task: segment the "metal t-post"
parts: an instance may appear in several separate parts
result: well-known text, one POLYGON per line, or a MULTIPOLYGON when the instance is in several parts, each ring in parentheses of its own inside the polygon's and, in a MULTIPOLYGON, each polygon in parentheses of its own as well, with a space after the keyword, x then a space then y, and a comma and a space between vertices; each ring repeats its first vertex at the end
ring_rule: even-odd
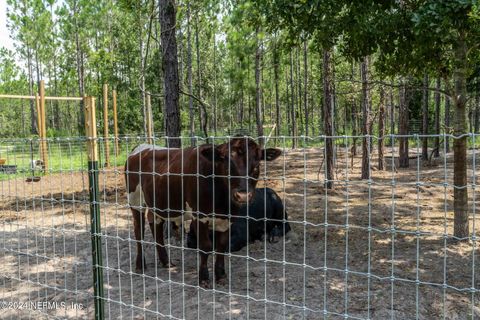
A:
POLYGON ((98 191, 99 190, 98 183, 98 149, 96 125, 95 98, 90 96, 85 98, 85 126, 87 138, 88 166, 89 189, 90 203, 91 233, 92 257, 94 294, 95 314, 95 319, 104 319, 104 301, 103 278, 103 269, 101 235, 100 210, 98 191))

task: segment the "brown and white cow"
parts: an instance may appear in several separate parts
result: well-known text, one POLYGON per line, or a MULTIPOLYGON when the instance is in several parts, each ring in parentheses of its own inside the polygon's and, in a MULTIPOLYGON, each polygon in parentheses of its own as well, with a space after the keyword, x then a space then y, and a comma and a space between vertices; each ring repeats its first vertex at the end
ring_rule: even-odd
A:
POLYGON ((198 237, 201 260, 199 274, 199 282, 206 288, 209 284, 209 274, 207 265, 208 255, 213 249, 217 252, 214 271, 217 282, 224 283, 226 278, 223 254, 228 245, 228 214, 235 215, 241 205, 247 204, 252 199, 258 179, 261 160, 272 161, 281 155, 281 150, 272 148, 262 149, 253 139, 236 137, 226 143, 214 146, 209 144, 181 149, 172 149, 154 148, 148 145, 142 145, 133 150, 127 160, 125 167, 126 180, 129 202, 133 216, 137 247, 136 270, 142 270, 145 266, 142 245, 144 230, 145 208, 149 211, 148 220, 156 241, 159 258, 163 266, 167 267, 171 266, 164 244, 163 225, 166 220, 175 221, 178 225, 182 219, 188 219, 184 215, 193 214, 192 224, 198 237), (215 226, 215 248, 213 248, 208 232, 215 226))

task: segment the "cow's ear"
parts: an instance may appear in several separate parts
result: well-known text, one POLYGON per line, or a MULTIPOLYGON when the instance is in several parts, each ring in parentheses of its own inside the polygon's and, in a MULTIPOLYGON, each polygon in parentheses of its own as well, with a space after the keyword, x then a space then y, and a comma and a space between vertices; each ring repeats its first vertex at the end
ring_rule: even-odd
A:
POLYGON ((275 148, 270 148, 266 149, 263 149, 262 151, 261 160, 271 161, 277 159, 282 153, 283 152, 279 149, 275 148))
POLYGON ((223 159, 224 158, 223 154, 217 147, 211 146, 207 146, 201 149, 201 155, 210 161, 214 162, 215 161, 219 161, 223 159))

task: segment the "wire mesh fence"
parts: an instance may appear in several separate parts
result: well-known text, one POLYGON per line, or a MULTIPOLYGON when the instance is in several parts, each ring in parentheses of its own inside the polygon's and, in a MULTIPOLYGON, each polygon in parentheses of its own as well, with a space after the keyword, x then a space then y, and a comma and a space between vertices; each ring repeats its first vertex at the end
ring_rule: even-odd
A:
MULTIPOLYGON (((230 143, 223 146, 225 153, 215 154, 211 147, 231 141, 231 137, 181 137, 181 145, 192 149, 165 149, 165 137, 154 138, 154 146, 139 148, 145 137, 120 137, 118 147, 110 140, 110 166, 105 166, 102 157, 105 141, 99 138, 98 199, 93 201, 99 206, 101 231, 96 235, 91 231, 89 173, 85 138, 48 139, 49 171, 43 173, 39 159, 39 141, 35 139, 0 139, 0 157, 12 170, 0 173, 1 242, 0 249, 0 282, 1 318, 94 318, 96 300, 103 300, 106 318, 235 319, 337 319, 430 318, 467 319, 480 317, 476 206, 477 199, 478 135, 468 134, 467 185, 453 186, 453 153, 444 153, 447 139, 454 140, 453 136, 441 135, 440 157, 421 160, 422 136, 385 136, 384 170, 378 170, 377 137, 367 137, 369 179, 360 179, 362 166, 361 137, 270 137, 264 148, 278 148, 282 155, 271 161, 265 161, 267 153, 241 153, 230 143), (142 230, 143 241, 137 240, 133 216, 144 211, 146 224, 159 234, 157 227, 166 217, 184 216, 178 229, 171 223, 164 223, 164 245, 170 266, 165 265, 155 239, 148 227, 142 230), (468 189, 468 238, 454 237, 454 188, 468 189), (251 204, 240 209, 235 206, 235 188, 245 177, 258 182, 251 204), (330 138, 334 143, 332 189, 326 189, 325 143, 330 138), (214 178, 228 181, 227 193, 218 193, 218 186, 209 189, 200 184, 185 191, 184 185, 214 178), (409 140, 409 168, 399 168, 399 141, 402 137, 409 140), (216 205, 216 219, 205 220, 195 203, 188 203, 187 199, 216 205), (228 232, 228 250, 218 251, 221 233, 203 233, 198 223, 207 223, 208 228, 228 232), (95 296, 92 271, 96 265, 103 273, 103 297, 95 296), (208 267, 210 282, 206 286, 200 277, 202 253, 209 253, 208 267), (214 170, 208 175, 186 172, 187 160, 214 170), (125 181, 125 172, 139 178, 143 199, 132 197, 137 185, 125 181), (92 239, 95 235, 101 239, 101 260, 92 261, 92 239), (143 167, 123 167, 133 152, 143 159, 143 167), (215 265, 224 252, 225 281, 215 265), (167 189, 155 190, 161 179, 168 179, 167 189), (244 159, 246 171, 233 161, 234 157, 244 159), (227 172, 216 167, 215 160, 226 164, 227 172), (138 243, 146 259, 137 260, 138 243), (207 237, 213 243, 209 251, 204 249, 207 237), (228 203, 228 211, 220 212, 222 203, 228 203), (153 180, 153 185, 142 185, 142 180, 153 180), (181 197, 179 209, 172 203, 181 197), (176 163, 185 164, 177 170, 172 166, 176 163), (258 177, 253 172, 259 160, 258 177), (359 150, 353 155, 354 140, 359 150), (296 149, 292 149, 293 139, 297 140, 296 149), (175 183, 182 183, 181 193, 175 183), (222 225, 222 217, 230 222, 222 225)), ((244 192, 254 191, 247 183, 244 192)))

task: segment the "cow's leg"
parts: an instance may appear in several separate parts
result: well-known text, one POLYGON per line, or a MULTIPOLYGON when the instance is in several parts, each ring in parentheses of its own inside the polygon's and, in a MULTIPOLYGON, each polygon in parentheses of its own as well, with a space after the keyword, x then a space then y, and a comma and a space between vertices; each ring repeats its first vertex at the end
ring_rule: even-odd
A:
POLYGON ((202 287, 207 288, 209 287, 208 257, 209 254, 212 250, 212 243, 210 239, 209 234, 208 221, 205 222, 195 219, 192 221, 193 229, 197 238, 197 243, 199 250, 200 259, 199 276, 199 282, 202 287))
POLYGON ((215 261, 215 276, 217 284, 226 285, 226 276, 224 259, 225 257, 224 253, 227 251, 228 247, 229 234, 228 230, 225 232, 215 231, 216 252, 215 261))
POLYGON ((164 220, 162 220, 158 217, 156 217, 157 221, 154 221, 153 216, 149 217, 149 225, 154 238, 156 243, 156 247, 160 262, 162 266, 167 268, 176 266, 170 262, 164 243, 164 220))
POLYGON ((136 240, 137 249, 136 264, 136 272, 142 273, 146 268, 146 261, 143 252, 143 244, 145 225, 145 212, 142 210, 138 210, 131 208, 132 213, 134 225, 134 232, 136 240))

